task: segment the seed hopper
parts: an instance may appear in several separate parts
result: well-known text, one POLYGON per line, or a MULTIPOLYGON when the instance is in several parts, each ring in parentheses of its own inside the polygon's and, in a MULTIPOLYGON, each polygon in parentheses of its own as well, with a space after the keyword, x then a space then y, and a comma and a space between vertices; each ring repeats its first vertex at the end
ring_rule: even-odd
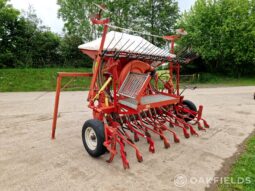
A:
MULTIPOLYGON (((82 138, 85 149, 92 157, 98 157, 108 151, 109 157, 108 162, 111 162, 118 153, 121 157, 124 169, 129 168, 129 164, 125 147, 129 146, 133 148, 137 158, 138 162, 142 162, 143 158, 141 153, 135 143, 143 138, 147 144, 149 152, 155 153, 154 139, 161 139, 165 148, 170 148, 169 133, 173 138, 173 142, 179 143, 180 139, 174 130, 180 128, 185 138, 189 138, 192 135, 198 135, 196 131, 196 125, 200 131, 210 127, 202 117, 203 106, 196 107, 191 101, 185 100, 181 93, 179 88, 180 78, 180 65, 189 61, 191 57, 187 51, 181 56, 176 56, 174 50, 174 44, 176 40, 187 34, 183 29, 177 30, 177 34, 170 36, 163 36, 151 35, 154 37, 163 39, 168 42, 170 46, 170 50, 162 49, 152 44, 140 36, 116 31, 122 30, 122 28, 110 25, 110 18, 102 19, 101 16, 102 8, 98 14, 94 15, 91 20, 94 25, 103 25, 103 30, 102 37, 95 40, 79 46, 80 51, 89 56, 94 60, 93 67, 93 73, 59 73, 58 78, 54 115, 52 129, 52 138, 55 139, 55 134, 58 110, 59 97, 62 77, 77 76, 87 77, 88 76, 92 77, 87 100, 88 106, 93 112, 93 119, 87 120, 82 129, 82 138), (158 67, 168 62, 168 80, 163 79, 156 71, 158 67)), ((140 33, 132 31, 132 33, 140 34, 140 33)))

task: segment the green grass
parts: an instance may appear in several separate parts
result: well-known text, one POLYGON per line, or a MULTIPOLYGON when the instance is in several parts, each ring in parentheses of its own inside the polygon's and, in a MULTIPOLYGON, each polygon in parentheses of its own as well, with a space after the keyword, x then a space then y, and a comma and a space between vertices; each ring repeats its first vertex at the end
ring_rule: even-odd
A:
MULTIPOLYGON (((201 73, 203 74, 195 74, 194 76, 190 75, 181 75, 180 79, 181 85, 191 84, 192 85, 199 85, 199 87, 215 87, 234 86, 255 86, 255 76, 245 77, 237 78, 231 77, 227 77, 222 75, 218 75, 206 73, 201 73)), ((168 74, 167 75, 168 71, 166 70, 161 70, 156 72, 160 75, 165 74, 164 77, 167 78, 168 74)))
MULTIPOLYGON (((90 72, 92 69, 84 68, 45 68, 41 69, 0 69, 0 92, 9 92, 32 91, 54 91, 56 86, 56 80, 57 72, 90 72)), ((207 87, 230 86, 238 86, 255 85, 255 77, 250 77, 237 79, 235 78, 231 78, 209 74, 200 74, 199 78, 192 79, 191 81, 189 77, 181 76, 181 85, 191 84, 192 85, 197 85, 200 87, 207 87)), ((90 78, 77 78, 69 84, 72 87, 65 90, 82 90, 88 88, 90 82, 90 78)), ((66 84, 71 78, 63 78, 62 85, 66 84)), ((158 73, 162 73, 167 71, 158 71, 158 73)))
MULTIPOLYGON (((90 72, 92 69, 82 68, 46 68, 42 69, 0 69, 0 92, 16 92, 25 91, 23 92, 30 91, 54 91, 56 87, 56 82, 57 72, 90 72)), ((79 77, 73 80, 70 84, 71 88, 68 90, 79 90, 87 88, 90 82, 90 78, 79 77)), ((63 78, 62 82, 62 86, 68 82, 72 78, 63 78)))
POLYGON ((232 178, 232 180, 233 184, 224 183, 219 185, 219 190, 222 191, 254 191, 255 189, 255 136, 253 136, 246 144, 244 153, 243 153, 233 166, 229 175, 228 178, 232 178), (242 183, 242 182, 241 178, 246 179, 245 183, 242 183), (238 180, 239 178, 239 182, 238 184, 238 180))
POLYGON ((248 86, 255 85, 255 76, 245 77, 240 78, 228 77, 221 75, 214 75, 206 73, 202 74, 200 74, 198 79, 197 79, 192 83, 207 84, 208 84, 220 86, 248 86))

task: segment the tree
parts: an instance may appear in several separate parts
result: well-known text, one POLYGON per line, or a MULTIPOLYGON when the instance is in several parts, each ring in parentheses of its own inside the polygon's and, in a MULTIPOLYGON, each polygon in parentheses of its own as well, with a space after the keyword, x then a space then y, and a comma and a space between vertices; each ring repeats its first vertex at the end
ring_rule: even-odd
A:
POLYGON ((60 63, 58 48, 59 49, 60 40, 59 36, 49 31, 47 27, 42 26, 40 20, 31 6, 29 11, 23 14, 24 16, 20 15, 20 13, 10 5, 6 4, 9 2, 6 0, 0 0, 0 22, 2 23, 0 26, 0 68, 7 67, 38 67, 53 66, 60 63))
POLYGON ((189 34, 182 40, 182 44, 186 46, 192 44, 193 49, 200 54, 203 60, 204 60, 209 72, 219 72, 230 75, 240 76, 255 72, 255 46, 254 48, 255 40, 255 0, 197 0, 190 12, 184 14, 180 21, 179 25, 187 30, 189 34))
POLYGON ((46 67, 58 65, 60 62, 59 56, 59 52, 58 51, 61 39, 57 34, 52 33, 48 27, 42 25, 42 21, 38 18, 35 11, 33 7, 29 7, 28 11, 23 13, 23 15, 22 19, 24 19, 25 23, 25 34, 20 36, 23 36, 23 40, 27 41, 26 46, 25 44, 24 50, 28 56, 27 60, 32 62, 28 66, 37 67, 46 67))
POLYGON ((75 1, 69 0, 58 0, 57 2, 60 7, 59 11, 59 15, 65 22, 64 26, 66 31, 69 35, 74 35, 82 37, 85 40, 90 40, 92 36, 92 28, 90 25, 89 20, 88 18, 93 9, 92 2, 97 2, 99 1, 87 0, 79 0, 75 1))
MULTIPOLYGON (((174 0, 141 0, 138 4, 138 9, 136 13, 136 19, 134 19, 134 25, 138 27, 138 29, 146 31, 147 33, 159 35, 168 35, 174 32, 173 29, 174 29, 176 24, 176 20, 178 19, 179 15, 178 3, 174 0)), ((155 39, 155 37, 151 38, 152 43, 156 43, 160 39, 155 39)))
MULTIPOLYGON (((178 18, 178 3, 174 0, 121 0, 123 1, 115 0, 105 0, 104 2, 111 13, 105 14, 103 15, 110 17, 111 20, 111 24, 121 27, 133 29, 148 33, 152 33, 156 34, 163 35, 171 33, 177 18, 178 18)), ((95 29, 94 29, 89 20, 89 15, 96 12, 97 7, 92 4, 102 2, 98 0, 94 1, 90 0, 78 0, 74 2, 73 0, 58 0, 58 4, 60 5, 59 16, 64 20, 65 24, 65 28, 69 35, 74 35, 82 37, 86 41, 92 40, 95 29)), ((155 39, 150 39, 153 41, 155 39)))
POLYGON ((7 5, 7 0, 0 0, 0 24, 1 22, 0 29, 0 67, 14 66, 15 60, 15 56, 13 52, 15 48, 15 44, 13 37, 15 34, 15 30, 17 25, 19 12, 13 8, 9 5, 7 5))
POLYGON ((81 53, 78 49, 78 45, 81 45, 83 42, 82 38, 78 36, 75 36, 65 35, 61 42, 59 49, 60 55, 62 59, 62 63, 64 66, 81 67, 91 67, 92 62, 91 61, 89 57, 81 53))

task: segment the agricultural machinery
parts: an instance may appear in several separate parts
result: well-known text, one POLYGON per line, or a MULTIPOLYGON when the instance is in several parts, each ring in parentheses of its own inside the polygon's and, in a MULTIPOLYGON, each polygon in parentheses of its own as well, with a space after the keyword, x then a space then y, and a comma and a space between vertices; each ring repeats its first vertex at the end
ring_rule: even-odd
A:
POLYGON ((192 135, 198 135, 195 129, 196 125, 199 130, 204 130, 209 127, 208 123, 202 117, 203 106, 196 107, 191 101, 185 100, 180 91, 180 71, 181 65, 192 59, 188 51, 176 56, 174 50, 175 41, 188 33, 182 29, 178 29, 175 35, 167 36, 158 36, 125 29, 125 33, 116 31, 123 31, 124 29, 110 24, 110 18, 101 18, 102 8, 99 13, 91 17, 92 24, 103 26, 102 37, 79 46, 79 49, 94 60, 92 73, 59 73, 58 78, 52 129, 52 137, 54 140, 56 127, 61 81, 62 77, 72 76, 92 77, 87 100, 88 106, 93 112, 93 119, 87 120, 84 124, 82 130, 82 141, 87 152, 93 157, 99 157, 108 151, 109 157, 108 162, 112 162, 117 152, 121 157, 124 169, 129 168, 125 146, 130 146, 134 149, 138 162, 143 162, 143 157, 135 143, 143 138, 147 144, 149 152, 154 153, 155 147, 153 138, 161 139, 165 148, 170 148, 170 142, 166 135, 168 134, 173 137, 175 143, 181 142, 174 129, 180 128, 185 138, 189 138, 192 135), (145 39, 132 33, 144 35, 165 40, 169 45, 169 49, 162 49, 152 44, 145 39), (167 62, 168 66, 168 79, 162 78, 156 69, 167 62))

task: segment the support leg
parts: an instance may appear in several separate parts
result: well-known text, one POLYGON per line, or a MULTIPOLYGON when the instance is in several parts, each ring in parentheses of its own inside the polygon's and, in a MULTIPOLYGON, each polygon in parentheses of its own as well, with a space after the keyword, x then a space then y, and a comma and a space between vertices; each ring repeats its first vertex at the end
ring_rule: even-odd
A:
POLYGON ((51 138, 54 139, 55 139, 55 135, 57 120, 58 111, 59 101, 61 87, 61 83, 62 77, 58 75, 57 80, 57 85, 56 90, 55 101, 54 112, 53 117, 52 130, 52 134, 51 138))

